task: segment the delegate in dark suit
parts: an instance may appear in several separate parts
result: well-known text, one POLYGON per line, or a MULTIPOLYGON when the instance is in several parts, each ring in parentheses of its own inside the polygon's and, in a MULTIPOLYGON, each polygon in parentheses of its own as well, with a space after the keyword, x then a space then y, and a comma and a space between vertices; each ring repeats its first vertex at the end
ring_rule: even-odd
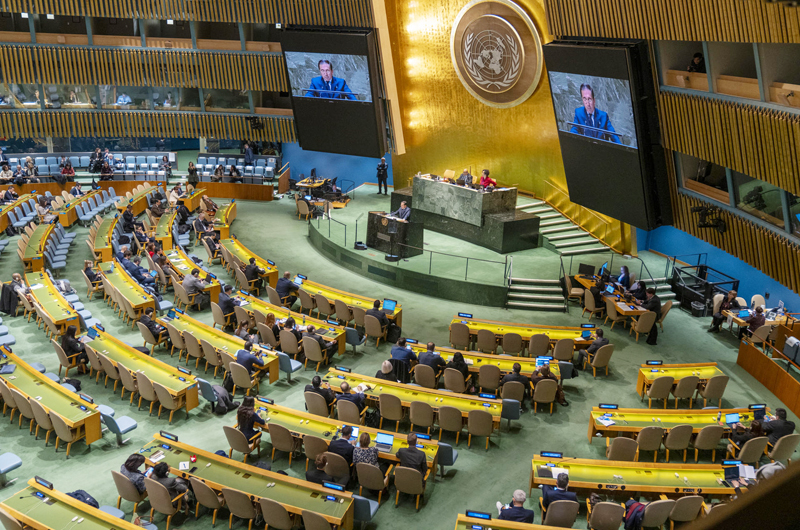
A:
POLYGON ((412 447, 407 447, 399 449, 396 454, 400 462, 400 466, 407 467, 418 470, 421 474, 424 482, 425 473, 427 472, 427 460, 425 454, 417 448, 416 444, 412 447))
POLYGON ((414 352, 410 350, 404 346, 396 345, 391 348, 391 358, 404 361, 408 363, 412 360, 417 361, 417 357, 414 352))
POLYGON ((161 326, 151 319, 151 317, 145 314, 140 318, 140 322, 150 331, 155 338, 159 339, 162 333, 166 332, 166 328, 161 326))
POLYGON ((290 307, 294 304, 298 297, 294 294, 300 289, 297 285, 289 279, 285 277, 281 277, 278 281, 276 285, 276 291, 281 298, 290 297, 287 301, 290 307))
POLYGON ((329 452, 337 454, 343 457, 347 462, 351 466, 353 458, 354 447, 349 441, 343 438, 338 438, 330 443, 328 449, 329 452))
POLYGON ((608 344, 609 344, 609 340, 604 337, 600 336, 591 343, 587 349, 583 350, 579 350, 576 363, 579 365, 583 365, 584 359, 588 358, 590 354, 596 353, 599 348, 608 344))
POLYGON ((528 377, 520 373, 512 372, 503 377, 500 382, 500 387, 509 382, 518 382, 522 384, 524 388, 524 395, 526 398, 530 396, 530 381, 528 377))
POLYGON ((574 492, 563 490, 550 485, 542 485, 542 492, 543 496, 542 501, 546 510, 550 503, 561 500, 569 500, 577 502, 577 494, 574 492))
MULTIPOLYGON (((656 321, 660 316, 661 304, 660 299, 654 292, 654 288, 649 288, 645 301, 641 303, 641 307, 648 310, 656 313, 656 321), (653 293, 650 292, 652 289, 653 293)), ((652 345, 657 345, 658 325, 654 323, 648 335, 647 344, 652 345)))
POLYGON ((306 97, 311 97, 333 99, 337 99, 356 100, 356 96, 352 92, 344 79, 332 77, 330 81, 323 81, 322 75, 312 78, 309 88, 306 93, 306 97))
POLYGON ((793 422, 778 418, 777 419, 764 423, 762 427, 764 434, 768 435, 769 439, 768 440, 770 444, 774 445, 782 437, 793 433, 795 429, 795 425, 793 422))
POLYGON ((532 524, 536 513, 532 510, 525 509, 524 507, 511 505, 507 508, 502 509, 498 518, 498 519, 502 520, 526 523, 532 524))
POLYGON ((305 392, 313 392, 318 394, 322 396, 325 400, 326 404, 330 405, 335 400, 335 396, 332 390, 319 387, 315 387, 312 385, 306 385, 304 391, 305 392))
POLYGON ((251 263, 246 266, 244 271, 246 278, 249 282, 253 282, 253 288, 261 290, 263 287, 263 281, 260 276, 262 273, 266 272, 255 264, 256 263, 251 263))
POLYGON ((371 308, 366 311, 366 315, 372 316, 378 319, 382 329, 385 330, 389 324, 389 320, 385 313, 379 309, 371 308))
POLYGON ((254 366, 264 366, 264 361, 257 356, 246 350, 242 349, 243 350, 238 350, 236 357, 236 363, 241 365, 247 369, 249 374, 251 374, 251 376, 254 371, 254 366))
POLYGON ((353 402, 358 408, 359 412, 362 412, 366 407, 366 399, 364 393, 351 393, 347 394, 343 393, 338 395, 337 401, 341 401, 344 400, 353 402))
POLYGON ((575 110, 575 115, 573 121, 576 125, 572 125, 571 132, 589 137, 597 138, 619 144, 621 144, 620 137, 616 134, 607 134, 595 129, 598 129, 615 132, 607 113, 596 108, 592 114, 587 114, 585 107, 580 107, 575 110), (586 125, 589 127, 579 127, 579 125, 586 125))
POLYGON ((410 216, 411 208, 407 207, 402 207, 395 211, 390 213, 389 215, 397 218, 403 220, 408 220, 410 216))
POLYGON ((227 317, 235 312, 234 311, 235 303, 234 299, 229 296, 226 293, 222 292, 219 295, 219 299, 218 304, 223 313, 223 315, 227 317))
POLYGON ((427 351, 427 350, 419 355, 419 363, 424 364, 429 366, 433 369, 435 373, 441 372, 445 367, 447 363, 441 356, 433 351, 427 351))

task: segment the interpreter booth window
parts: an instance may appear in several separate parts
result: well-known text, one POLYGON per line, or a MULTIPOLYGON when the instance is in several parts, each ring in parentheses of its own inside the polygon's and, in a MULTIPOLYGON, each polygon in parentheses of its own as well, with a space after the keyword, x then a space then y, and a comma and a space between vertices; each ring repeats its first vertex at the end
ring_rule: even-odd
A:
POLYGON ((664 85, 696 90, 708 91, 708 82, 707 69, 703 52, 703 44, 699 41, 658 41, 658 55, 662 81, 664 85))
POLYGON ((200 106, 199 90, 195 89, 186 89, 167 87, 128 87, 108 85, 100 85, 100 100, 106 109, 133 110, 200 111, 200 106))
POLYGON ((733 179, 736 195, 736 204, 737 208, 780 228, 785 229, 785 222, 783 213, 782 198, 783 190, 770 184, 738 172, 732 172, 733 179))
POLYGON ((3 103, 10 105, 10 108, 23 109, 40 110, 41 106, 42 95, 38 84, 15 84, 4 84, 4 89, 6 92, 3 103))
POLYGON ((92 86, 70 85, 44 85, 45 106, 49 109, 97 109, 97 98, 96 87, 92 86))
POLYGON ((725 168, 716 164, 687 155, 679 153, 677 161, 682 179, 682 184, 684 188, 695 192, 725 204, 729 204, 729 191, 725 168))
POLYGON ((800 237, 800 197, 794 195, 788 194, 790 217, 791 229, 791 233, 796 237, 800 237))
POLYGON ((205 110, 208 112, 236 112, 249 113, 250 109, 248 91, 213 89, 204 89, 204 98, 205 110))

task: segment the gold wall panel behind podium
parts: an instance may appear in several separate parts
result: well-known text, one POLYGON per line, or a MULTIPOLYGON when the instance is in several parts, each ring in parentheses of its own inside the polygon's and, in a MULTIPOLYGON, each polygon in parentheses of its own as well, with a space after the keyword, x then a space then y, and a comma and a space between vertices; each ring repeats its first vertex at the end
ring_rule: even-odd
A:
MULTIPOLYGON (((467 0, 386 0, 406 148, 406 154, 393 157, 394 185, 399 188, 409 184, 411 176, 417 172, 442 174, 446 168, 458 172, 471 165, 473 174, 479 174, 481 169, 488 168, 501 185, 518 185, 520 189, 543 194, 545 180, 551 180, 566 189, 564 172, 546 72, 542 75, 538 87, 528 100, 517 106, 505 109, 489 107, 473 97, 460 82, 451 61, 450 40, 452 25, 467 0)), ((543 2, 538 0, 520 0, 516 3, 527 11, 539 30, 543 43, 553 39, 547 34, 543 2)))

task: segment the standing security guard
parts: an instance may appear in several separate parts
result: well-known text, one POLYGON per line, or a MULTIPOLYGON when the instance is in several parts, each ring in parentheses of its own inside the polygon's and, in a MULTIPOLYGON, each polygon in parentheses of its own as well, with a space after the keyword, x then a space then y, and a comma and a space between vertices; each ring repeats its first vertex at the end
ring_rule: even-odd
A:
POLYGON ((381 194, 381 184, 383 185, 384 195, 387 195, 388 187, 388 165, 386 162, 385 158, 381 158, 381 162, 377 165, 377 175, 379 190, 377 194, 381 194))

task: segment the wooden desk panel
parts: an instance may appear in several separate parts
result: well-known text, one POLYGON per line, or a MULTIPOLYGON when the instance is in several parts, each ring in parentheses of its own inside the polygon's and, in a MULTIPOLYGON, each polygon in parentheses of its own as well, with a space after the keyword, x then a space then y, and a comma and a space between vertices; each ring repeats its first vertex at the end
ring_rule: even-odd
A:
MULTIPOLYGON (((179 248, 165 250, 164 254, 175 272, 180 278, 182 283, 185 276, 189 275, 194 268, 201 268, 191 260, 188 255, 179 248)), ((213 279, 207 282, 204 292, 208 293, 213 303, 218 303, 221 290, 221 285, 219 279, 213 279)), ((201 269, 200 273, 201 279, 205 279, 205 273, 201 269)))
POLYGON ((486 329, 493 331, 496 337, 501 338, 506 333, 518 333, 522 338, 523 346, 527 347, 530 337, 536 334, 547 334, 552 344, 564 338, 574 339, 576 348, 589 346, 595 338, 594 335, 584 340, 581 335, 583 331, 592 331, 593 328, 585 329, 576 327, 543 326, 468 318, 454 316, 450 324, 461 322, 469 327, 470 335, 476 337, 479 330, 486 329))
POLYGON ((213 230, 220 232, 220 239, 226 239, 230 238, 230 226, 237 216, 237 203, 234 201, 224 205, 223 205, 216 211, 213 220, 213 230))
POLYGON ((79 220, 78 216, 77 205, 86 202, 89 198, 100 195, 97 199, 102 199, 99 190, 93 190, 78 197, 74 198, 67 202, 60 208, 53 212, 58 215, 60 224, 67 228, 79 220))
MULTIPOLYGON (((302 285, 302 290, 306 291, 312 298, 317 294, 323 294, 332 304, 335 300, 339 300, 347 304, 349 308, 358 307, 365 310, 372 309, 374 302, 377 298, 358 295, 323 285, 308 279, 304 279, 302 285)), ((402 306, 398 303, 393 313, 385 315, 399 326, 402 326, 402 306)))
MULTIPOLYGON (((434 350, 446 361, 450 361, 455 353, 461 353, 471 373, 479 373, 481 366, 488 364, 496 365, 500 369, 501 375, 505 375, 509 373, 513 372, 513 365, 519 363, 522 368, 520 373, 529 377, 531 377, 536 368, 536 358, 526 357, 514 357, 508 356, 487 354, 470 351, 464 351, 451 348, 438 347, 434 350)), ((428 346, 421 344, 408 344, 417 356, 426 351, 428 346)), ((560 379, 560 370, 558 365, 558 361, 552 360, 550 364, 550 372, 560 379)))
POLYGON ((114 257, 114 252, 112 244, 113 234, 114 229, 119 218, 118 216, 104 218, 97 230, 93 244, 95 252, 100 255, 102 261, 112 261, 114 257))
POLYGON ((279 274, 278 269, 274 262, 260 257, 255 254, 246 247, 237 239, 221 239, 220 244, 229 252, 240 260, 247 266, 251 257, 256 259, 256 265, 266 272, 261 277, 266 280, 271 287, 276 287, 279 274))
POLYGON ((641 365, 637 379, 636 387, 638 395, 643 395, 656 378, 666 376, 672 376, 676 385, 683 377, 699 376, 698 386, 705 383, 712 377, 718 375, 726 375, 717 367, 717 363, 691 363, 685 364, 641 365))
POLYGON ((45 260, 44 255, 44 250, 48 240, 56 226, 51 223, 49 224, 41 224, 37 225, 30 237, 23 256, 23 263, 33 271, 38 271, 43 269, 45 260))
POLYGON ((178 202, 183 204, 191 213, 198 208, 202 199, 203 194, 205 194, 206 190, 205 188, 197 188, 192 191, 192 193, 187 195, 183 198, 178 201, 178 202))
POLYGON ((136 311, 142 311, 149 307, 156 308, 155 300, 153 296, 145 291, 128 273, 119 263, 113 262, 102 262, 99 266, 100 272, 106 279, 132 306, 136 311))
MULTIPOLYGON (((22 205, 22 203, 27 201, 32 198, 36 198, 34 194, 28 193, 24 193, 19 195, 18 199, 12 203, 7 204, 2 206, 0 210, 0 230, 4 231, 10 224, 8 216, 8 212, 12 211, 17 207, 22 205)), ((0 189, 0 193, 5 193, 9 186, 5 186, 4 188, 0 189)), ((18 193, 23 193, 19 186, 14 186, 18 193)), ((37 185, 31 185, 35 190, 37 185)))
POLYGON ((81 327, 80 318, 78 314, 55 287, 47 274, 40 272, 34 272, 25 274, 25 280, 29 287, 31 287, 30 294, 59 328, 60 335, 64 333, 66 329, 69 325, 75 325, 79 330, 81 327))

